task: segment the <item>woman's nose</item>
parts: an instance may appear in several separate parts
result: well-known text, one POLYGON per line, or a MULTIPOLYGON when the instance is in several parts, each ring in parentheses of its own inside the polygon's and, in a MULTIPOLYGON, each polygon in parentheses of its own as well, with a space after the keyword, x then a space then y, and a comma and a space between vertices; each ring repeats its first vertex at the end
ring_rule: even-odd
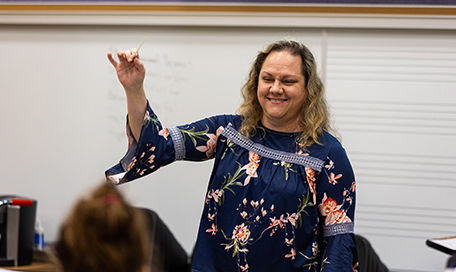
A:
POLYGON ((270 92, 279 93, 283 92, 283 89, 279 81, 274 81, 273 85, 270 88, 270 92))

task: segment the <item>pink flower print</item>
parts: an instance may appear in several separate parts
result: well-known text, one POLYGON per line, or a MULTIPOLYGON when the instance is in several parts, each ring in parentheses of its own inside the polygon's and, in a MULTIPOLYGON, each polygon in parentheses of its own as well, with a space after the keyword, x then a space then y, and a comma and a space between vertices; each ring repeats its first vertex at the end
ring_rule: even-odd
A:
POLYGON ((209 220, 212 220, 210 221, 214 220, 215 216, 215 214, 209 214, 208 212, 208 216, 209 220))
POLYGON ((243 219, 244 219, 248 216, 247 212, 243 211, 244 212, 240 212, 242 213, 240 214, 243 219))
POLYGON ((277 217, 270 218, 271 222, 272 221, 269 227, 269 228, 274 227, 279 227, 283 229, 284 228, 284 224, 283 223, 287 221, 285 220, 283 220, 283 215, 280 215, 282 216, 278 219, 275 218, 277 217))
POLYGON ((263 217, 267 214, 266 210, 264 210, 263 206, 261 209, 261 213, 263 217))
POLYGON ((296 213, 291 214, 293 215, 288 215, 288 212, 287 214, 287 218, 286 220, 294 226, 299 217, 298 216, 296 213))
POLYGON ((328 198, 326 194, 325 192, 323 197, 322 202, 318 207, 320 211, 320 213, 324 216, 326 216, 335 211, 339 209, 340 209, 341 206, 338 206, 336 201, 331 198, 328 198))
POLYGON ((127 170, 127 172, 133 168, 134 166, 134 162, 133 161, 128 165, 127 170))
POLYGON ((342 205, 338 205, 336 201, 331 198, 326 197, 328 196, 324 192, 324 198, 322 199, 322 203, 318 206, 320 213, 324 216, 326 216, 325 223, 325 225, 329 225, 339 223, 344 223, 351 222, 351 219, 346 215, 345 211, 341 210, 340 209, 342 205))
POLYGON ((342 177, 342 174, 335 175, 335 174, 331 172, 330 175, 329 182, 333 184, 334 185, 335 185, 339 182, 336 180, 342 177))
POLYGON ((260 158, 259 154, 255 153, 250 151, 249 154, 249 161, 253 162, 258 163, 260 162, 260 158))
POLYGON ((291 260, 294 260, 295 259, 296 253, 294 249, 292 247, 291 249, 291 253, 284 256, 287 258, 291 258, 291 260))
POLYGON ((247 263, 245 266, 240 265, 241 270, 244 271, 246 271, 249 267, 247 263))
POLYGON ((246 172, 248 176, 246 178, 244 182, 244 186, 248 185, 250 181, 250 180, 253 176, 254 178, 257 177, 256 168, 255 170, 252 166, 251 168, 247 168, 247 171, 246 172))
POLYGON ((146 111, 145 113, 144 120, 149 120, 150 116, 150 115, 149 111, 146 111))
POLYGON ((208 193, 206 199, 206 204, 209 204, 209 200, 212 199, 214 199, 215 202, 218 202, 219 198, 222 196, 222 192, 218 189, 214 191, 213 189, 209 192, 208 193))
POLYGON ((211 233, 212 236, 216 235, 217 231, 217 226, 216 228, 215 224, 212 224, 211 228, 206 230, 207 233, 211 233))
POLYGON ((216 190, 212 193, 213 200, 214 199, 217 203, 219 199, 222 195, 222 192, 218 189, 216 190))
POLYGON ((217 203, 219 199, 222 195, 222 192, 218 189, 216 190, 215 190, 213 194, 212 195, 212 196, 217 203))
POLYGON ((250 203, 252 207, 256 208, 257 206, 258 208, 259 202, 257 201, 253 201, 253 199, 250 203))
POLYGON ((149 158, 148 161, 148 163, 153 163, 154 161, 155 155, 152 154, 149 158))
POLYGON ((292 237, 290 240, 286 238, 285 239, 286 244, 291 245, 292 245, 294 240, 292 237))
POLYGON ((136 157, 134 157, 131 162, 128 166, 127 168, 127 172, 131 170, 134 166, 137 161, 136 157))
POLYGON ((305 168, 307 178, 312 181, 315 181, 315 172, 312 168, 308 167, 305 168))
POLYGON ((312 245, 312 250, 313 256, 316 256, 318 252, 318 246, 317 242, 314 242, 312 245))
POLYGON ((244 170, 245 168, 247 176, 244 182, 244 186, 248 185, 252 177, 258 177, 257 172, 256 172, 259 165, 259 161, 260 156, 257 154, 253 152, 249 151, 249 163, 245 165, 240 169, 244 170))
POLYGON ((161 127, 163 127, 162 130, 160 130, 158 134, 163 137, 167 140, 168 139, 167 137, 169 136, 169 132, 167 128, 163 126, 161 127))
POLYGON ((359 265, 359 262, 357 262, 352 268, 352 272, 358 272, 358 270, 356 269, 359 265))
POLYGON ((245 197, 243 200, 244 207, 246 205, 247 201, 247 199, 245 197))
POLYGON ((250 238, 250 231, 247 226, 246 227, 244 223, 240 224, 242 225, 238 225, 234 227, 232 238, 233 239, 236 241, 238 241, 242 244, 246 244, 247 243, 249 238, 250 238))
POLYGON ((306 176, 308 184, 309 184, 309 188, 312 194, 316 194, 315 176, 315 172, 312 168, 308 167, 305 167, 306 176))
POLYGON ((212 198, 211 194, 212 193, 208 191, 206 199, 205 204, 209 204, 209 200, 212 198))
POLYGON ((216 131, 217 138, 219 136, 224 129, 223 125, 222 127, 221 125, 216 131))
POLYGON ((306 177, 309 187, 309 189, 313 196, 313 203, 316 203, 316 187, 315 180, 316 182, 315 175, 315 170, 309 167, 305 167, 306 177))
POLYGON ((334 163, 331 159, 329 162, 329 164, 325 165, 325 168, 329 170, 333 168, 334 167, 334 163))
POLYGON ((346 214, 344 210, 338 210, 329 214, 326 219, 325 222, 326 225, 337 224, 342 223, 346 223, 351 222, 351 220, 346 214))
POLYGON ((216 135, 212 134, 204 134, 209 138, 207 142, 206 141, 206 146, 200 146, 196 147, 197 150, 201 152, 205 152, 207 157, 208 158, 212 157, 214 154, 216 150, 217 138, 218 138, 216 135))

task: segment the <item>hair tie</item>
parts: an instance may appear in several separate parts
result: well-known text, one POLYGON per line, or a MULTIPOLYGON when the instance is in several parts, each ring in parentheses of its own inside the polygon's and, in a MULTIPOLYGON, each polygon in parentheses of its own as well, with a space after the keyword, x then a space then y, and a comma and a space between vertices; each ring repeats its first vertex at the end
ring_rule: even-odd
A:
POLYGON ((120 197, 118 195, 114 194, 108 194, 104 196, 104 204, 114 204, 119 202, 120 201, 120 197))

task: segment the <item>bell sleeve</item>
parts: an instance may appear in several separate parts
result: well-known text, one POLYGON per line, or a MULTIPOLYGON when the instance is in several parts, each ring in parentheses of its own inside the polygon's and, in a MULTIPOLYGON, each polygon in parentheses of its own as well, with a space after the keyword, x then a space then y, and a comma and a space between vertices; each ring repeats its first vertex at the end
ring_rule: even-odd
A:
POLYGON ((215 154, 218 137, 224 126, 234 117, 230 115, 222 115, 204 119, 187 125, 172 127, 168 128, 163 125, 148 103, 144 121, 138 142, 135 140, 127 123, 128 148, 126 153, 119 163, 105 172, 106 178, 116 184, 126 183, 147 175, 172 162, 179 160, 202 161, 213 158, 215 154))
POLYGON ((349 160, 344 149, 338 141, 335 141, 329 151, 324 167, 320 174, 319 180, 317 183, 317 198, 320 229, 324 240, 321 265, 322 271, 347 272, 357 271, 359 264, 354 232, 354 225, 356 185, 355 180, 354 173, 349 160))

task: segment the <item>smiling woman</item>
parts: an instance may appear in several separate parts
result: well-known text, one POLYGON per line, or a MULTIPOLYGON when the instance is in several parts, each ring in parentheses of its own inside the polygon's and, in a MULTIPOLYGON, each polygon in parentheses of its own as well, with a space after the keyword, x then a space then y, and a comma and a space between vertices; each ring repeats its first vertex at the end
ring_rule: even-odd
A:
POLYGON ((267 128, 270 121, 266 100, 273 106, 277 104, 284 108, 282 115, 286 114, 289 120, 284 124, 285 119, 275 121, 277 127, 268 127, 283 132, 302 132, 299 141, 302 146, 309 146, 317 142, 324 130, 329 131, 334 131, 330 124, 328 107, 324 94, 324 86, 317 72, 317 66, 313 55, 308 48, 299 42, 281 41, 271 44, 268 48, 259 54, 250 71, 249 78, 242 90, 243 102, 239 110, 240 114, 245 117, 240 131, 248 137, 250 133, 255 133, 261 121, 267 128), (284 125, 291 125, 285 129, 284 125), (285 98, 293 102, 283 100, 285 98), (283 104, 278 103, 281 99, 283 104), (271 102, 271 98, 276 99, 271 102), (285 112, 289 110, 294 112, 285 112))
POLYGON ((261 121, 265 127, 282 132, 300 132, 303 128, 300 124, 300 120, 299 116, 307 96, 307 92, 305 86, 305 79, 302 73, 302 62, 299 56, 296 56, 286 51, 272 52, 266 59, 260 72, 260 76, 258 86, 258 99, 263 111, 263 115, 261 121))
MULTIPOLYGON (((128 131, 130 146, 126 155, 119 164, 107 171, 107 177, 116 184, 126 183, 149 174, 168 164, 178 160, 201 161, 214 158, 215 162, 206 197, 195 248, 192 268, 193 272, 224 271, 339 271, 355 271, 359 264, 354 235, 354 219, 356 187, 353 171, 345 151, 336 138, 329 134, 329 116, 322 83, 317 74, 316 62, 310 51, 300 41, 284 40, 273 43, 264 51, 259 53, 251 69, 248 80, 242 90, 244 101, 239 109, 240 115, 218 115, 185 125, 173 127, 165 127, 151 108, 145 95, 143 84, 145 69, 140 59, 134 57, 136 50, 117 52, 119 62, 109 53, 108 58, 116 69, 118 77, 126 92, 128 107, 128 131)), ((182 175, 193 175, 189 172, 182 175)))

